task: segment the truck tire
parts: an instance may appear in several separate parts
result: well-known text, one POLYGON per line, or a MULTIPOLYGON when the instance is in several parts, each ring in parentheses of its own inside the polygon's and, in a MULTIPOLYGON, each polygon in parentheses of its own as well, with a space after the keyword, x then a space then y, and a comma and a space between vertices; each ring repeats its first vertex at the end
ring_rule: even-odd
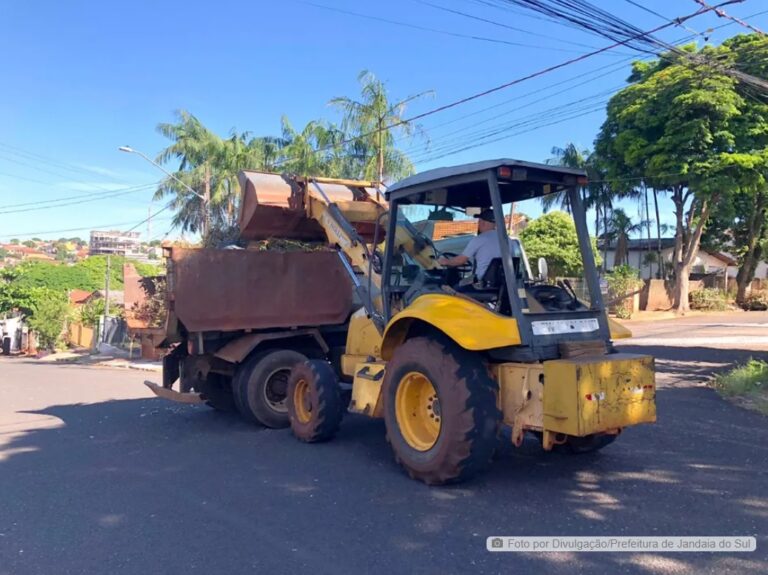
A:
POLYGON ((309 443, 325 441, 331 439, 337 432, 343 416, 344 406, 337 377, 330 364, 321 360, 309 360, 296 365, 291 372, 288 383, 287 404, 292 432, 297 439, 309 443))
POLYGON ((236 407, 230 381, 227 377, 221 374, 213 373, 209 373, 205 381, 200 384, 200 392, 202 397, 208 406, 218 411, 225 412, 232 412, 236 410, 236 407))
POLYGON ((278 349, 256 354, 241 365, 237 371, 233 380, 233 388, 236 404, 241 414, 246 420, 272 428, 284 428, 290 425, 286 401, 288 379, 291 369, 297 364, 308 359, 303 354, 287 349, 278 349))
POLYGON ((497 441, 497 431, 502 417, 497 407, 498 384, 490 377, 479 355, 465 350, 446 338, 418 337, 407 341, 397 349, 387 367, 383 387, 384 415, 388 439, 396 460, 412 478, 431 485, 437 485, 464 481, 489 466, 497 441))

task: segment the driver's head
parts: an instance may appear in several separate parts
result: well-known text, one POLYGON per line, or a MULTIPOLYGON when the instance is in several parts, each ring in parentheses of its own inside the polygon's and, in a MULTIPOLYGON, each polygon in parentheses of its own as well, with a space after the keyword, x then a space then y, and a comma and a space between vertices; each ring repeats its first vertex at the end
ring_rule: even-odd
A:
POLYGON ((488 208, 483 210, 478 214, 473 217, 478 218, 478 233, 482 233, 496 228, 494 213, 492 209, 488 208))

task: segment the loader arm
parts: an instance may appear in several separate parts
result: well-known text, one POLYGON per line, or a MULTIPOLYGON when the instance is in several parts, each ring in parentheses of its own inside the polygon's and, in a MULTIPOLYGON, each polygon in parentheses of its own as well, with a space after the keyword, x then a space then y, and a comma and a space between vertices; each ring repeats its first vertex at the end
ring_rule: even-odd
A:
MULTIPOLYGON (((385 203, 372 197, 359 182, 347 182, 359 193, 353 201, 333 201, 325 192, 321 181, 317 179, 306 180, 305 208, 307 217, 317 222, 324 230, 329 243, 340 251, 340 257, 368 313, 382 333, 384 328, 383 309, 381 297, 381 267, 374 261, 383 256, 384 241, 382 236, 386 226, 387 208, 385 203), (360 228, 366 229, 367 234, 361 233, 360 228)), ((398 225, 396 229, 395 250, 406 252, 426 268, 438 267, 430 241, 418 236, 418 232, 405 225, 398 225)))

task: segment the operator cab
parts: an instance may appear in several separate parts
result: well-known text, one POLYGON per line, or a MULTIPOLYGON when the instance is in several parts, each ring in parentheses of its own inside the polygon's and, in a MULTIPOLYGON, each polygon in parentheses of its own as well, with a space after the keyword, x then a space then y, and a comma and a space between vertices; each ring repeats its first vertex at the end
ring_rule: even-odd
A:
MULTIPOLYGON (((405 179, 388 188, 386 196, 390 207, 389 230, 383 268, 382 286, 385 322, 425 293, 442 293, 470 299, 498 314, 516 319, 523 339, 532 345, 555 346, 565 340, 609 339, 608 326, 579 190, 586 182, 585 171, 507 159, 501 159, 427 171, 405 179), (511 206, 556 193, 567 194, 575 222, 584 269, 582 278, 548 277, 546 270, 534 276, 520 240, 509 232, 511 206), (448 242, 432 240, 425 232, 432 218, 462 223, 465 230, 478 214, 493 212, 491 232, 486 225, 485 239, 495 240, 495 255, 479 278, 471 263, 446 267, 438 263, 462 254, 463 246, 454 238, 450 250, 446 249, 448 242), (407 250, 401 248, 393 241, 396 225, 405 226, 424 236, 423 244, 430 250, 431 265, 424 265, 424 258, 417 259, 407 250)), ((464 240, 468 243, 474 235, 465 234, 464 240)))

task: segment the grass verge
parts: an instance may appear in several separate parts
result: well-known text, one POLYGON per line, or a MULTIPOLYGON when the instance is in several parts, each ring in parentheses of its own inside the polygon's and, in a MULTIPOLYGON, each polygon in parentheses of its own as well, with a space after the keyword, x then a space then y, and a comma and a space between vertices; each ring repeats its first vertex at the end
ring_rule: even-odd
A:
POLYGON ((768 363, 760 360, 751 359, 746 363, 737 367, 726 373, 718 375, 713 379, 713 387, 722 395, 733 400, 744 407, 756 410, 768 416, 768 363))

